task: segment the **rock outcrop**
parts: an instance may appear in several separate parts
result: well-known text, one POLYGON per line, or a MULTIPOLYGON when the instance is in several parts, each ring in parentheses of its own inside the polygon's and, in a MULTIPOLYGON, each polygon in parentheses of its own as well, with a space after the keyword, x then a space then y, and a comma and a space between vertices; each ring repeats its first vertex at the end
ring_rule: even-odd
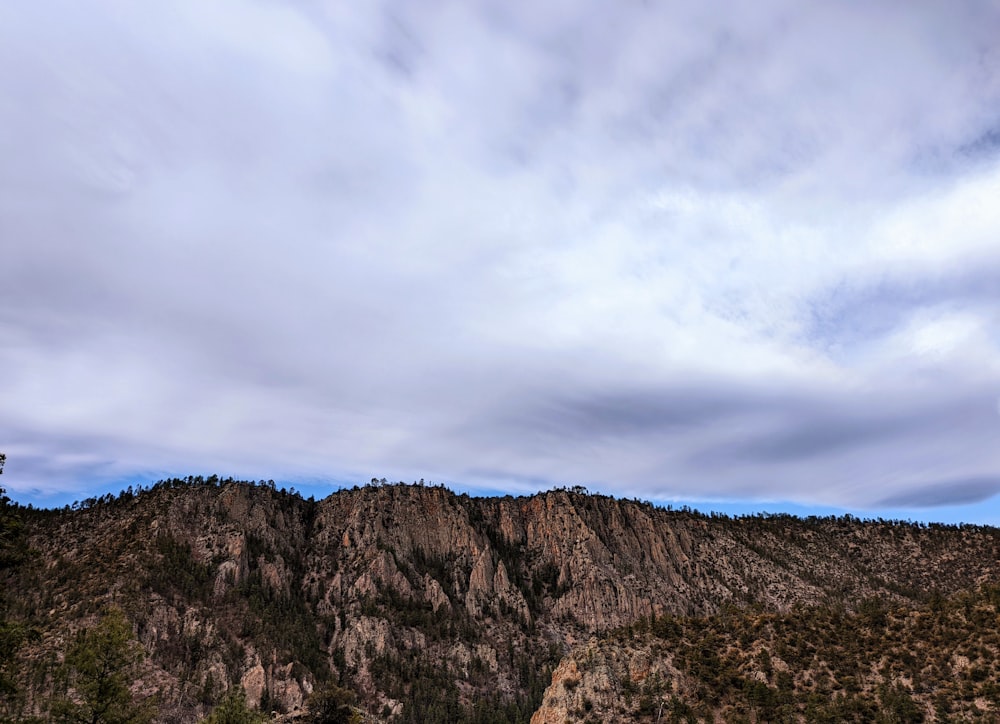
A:
MULTIPOLYGON (((316 503, 266 485, 173 480, 137 495, 101 501, 80 510, 23 513, 35 558, 3 582, 17 593, 17 610, 41 635, 24 650, 25 713, 35 712, 60 683, 47 673, 66 638, 103 605, 124 609, 148 655, 144 680, 160 689, 165 721, 189 721, 207 712, 231 686, 242 685, 253 703, 282 712, 295 712, 319 680, 330 678, 354 690, 372 716, 419 709, 427 717, 475 702, 528 717, 537 705, 553 670, 566 652, 598 633, 661 615, 709 614, 728 606, 777 611, 836 600, 849 606, 872 595, 899 602, 921 601, 931 591, 965 590, 1000 573, 1000 536, 994 528, 946 528, 828 518, 801 520, 786 516, 730 518, 661 509, 645 503, 558 489, 528 497, 476 498, 422 485, 374 485, 337 492, 316 503)), ((565 661, 555 670, 565 684, 575 676, 565 661)), ((576 711, 586 703, 573 693, 564 704, 576 711)), ((595 679, 590 705, 598 705, 602 683, 595 679)), ((539 713, 539 723, 556 719, 560 714, 539 713)))

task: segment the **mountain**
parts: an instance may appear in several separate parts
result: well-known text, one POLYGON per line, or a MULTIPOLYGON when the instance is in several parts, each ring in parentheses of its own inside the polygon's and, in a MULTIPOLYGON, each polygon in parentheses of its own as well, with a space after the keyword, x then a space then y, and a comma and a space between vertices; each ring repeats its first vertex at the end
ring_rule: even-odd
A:
MULTIPOLYGON (((292 716, 305 708, 310 692, 330 683, 352 690, 370 721, 458 722, 553 721, 553 710, 602 721, 601 712, 640 717, 649 712, 615 707, 589 692, 592 710, 566 696, 567 667, 577 666, 581 692, 591 691, 586 651, 606 660, 609 691, 621 693, 630 686, 617 663, 641 654, 660 678, 697 692, 655 631, 662 621, 681 621, 684 643, 697 640, 685 627, 715 616, 794 616, 803 611, 836 612, 853 617, 864 602, 915 616, 934 602, 973 595, 1000 573, 1000 530, 982 526, 939 526, 833 517, 800 519, 785 515, 732 518, 659 508, 644 502, 587 494, 581 489, 557 490, 526 497, 474 498, 434 486, 375 484, 343 490, 317 502, 265 484, 209 479, 170 480, 52 512, 17 508, 29 554, 3 570, 8 620, 33 632, 13 657, 17 694, 6 703, 8 716, 45 716, 52 698, 65 695, 64 654, 76 631, 94 624, 108 608, 123 611, 146 655, 133 688, 139 698, 157 691, 158 722, 192 722, 207 714, 233 686, 242 686, 251 706, 292 716)), ((779 644, 752 629, 734 641, 750 655, 779 644)), ((743 682, 753 673, 742 658, 734 667, 743 682)), ((901 674, 885 682, 906 687, 912 683, 901 674)), ((770 657, 775 671, 786 660, 775 650, 770 657)))

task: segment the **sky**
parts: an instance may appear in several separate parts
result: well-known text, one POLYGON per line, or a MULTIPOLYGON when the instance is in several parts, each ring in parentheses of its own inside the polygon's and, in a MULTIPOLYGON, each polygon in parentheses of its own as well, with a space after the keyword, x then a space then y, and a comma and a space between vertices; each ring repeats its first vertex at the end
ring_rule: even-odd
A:
POLYGON ((2 482, 14 499, 46 506, 165 476, 214 473, 331 489, 375 478, 436 481, 471 491, 524 493, 569 484, 626 497, 812 510, 913 511, 916 516, 1000 523, 1000 177, 1000 4, 979 2, 475 2, 370 2, 38 0, 0 4, 0 446, 8 456, 2 482))

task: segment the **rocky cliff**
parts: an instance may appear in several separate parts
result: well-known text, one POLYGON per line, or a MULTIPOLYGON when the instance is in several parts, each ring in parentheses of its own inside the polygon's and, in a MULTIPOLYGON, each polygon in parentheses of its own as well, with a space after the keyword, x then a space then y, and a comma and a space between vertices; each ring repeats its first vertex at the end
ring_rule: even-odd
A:
MULTIPOLYGON (((645 503, 559 490, 527 497, 475 498, 421 485, 372 485, 338 492, 317 502, 269 486, 190 479, 157 484, 152 490, 93 501, 75 511, 22 511, 33 558, 5 576, 13 597, 10 614, 39 633, 21 652, 19 712, 39 714, 60 686, 59 661, 69 636, 110 604, 125 610, 148 657, 137 689, 160 692, 161 722, 188 722, 205 713, 233 685, 242 685, 254 707, 295 713, 318 682, 332 680, 355 691, 371 716, 396 721, 528 721, 562 656, 597 633, 666 615, 709 615, 725 607, 785 611, 795 605, 854 604, 869 597, 916 605, 931 594, 970 590, 1000 572, 1000 532, 986 527, 934 527, 828 518, 803 520, 782 516, 733 519, 660 509, 645 503)), ((555 675, 564 677, 572 662, 562 662, 555 675)))

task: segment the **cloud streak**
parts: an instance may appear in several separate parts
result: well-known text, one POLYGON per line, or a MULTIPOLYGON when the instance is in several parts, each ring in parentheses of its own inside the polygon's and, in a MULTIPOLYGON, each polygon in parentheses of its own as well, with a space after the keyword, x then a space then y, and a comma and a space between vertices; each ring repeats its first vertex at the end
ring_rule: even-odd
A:
POLYGON ((347 9, 316 3, 181 3, 141 11, 107 1, 87 6, 47 0, 0 10, 0 175, 0 444, 9 455, 4 484, 17 491, 78 491, 128 477, 216 470, 258 478, 428 478, 492 489, 583 482, 599 489, 655 497, 786 500, 848 506, 969 502, 992 487, 938 482, 992 480, 1000 470, 997 287, 1000 163, 993 141, 1000 119, 1000 15, 988 6, 876 3, 863 7, 778 2, 707 9, 693 3, 579 6, 440 2, 414 9, 397 2, 347 9))

